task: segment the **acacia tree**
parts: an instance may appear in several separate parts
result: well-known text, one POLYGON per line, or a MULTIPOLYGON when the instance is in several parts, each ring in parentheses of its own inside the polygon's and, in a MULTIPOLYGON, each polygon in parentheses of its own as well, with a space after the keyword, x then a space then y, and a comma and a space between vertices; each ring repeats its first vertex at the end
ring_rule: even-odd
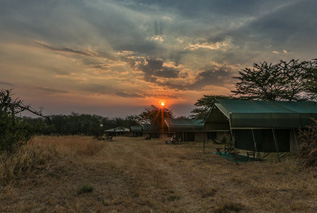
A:
POLYGON ((314 60, 307 63, 304 69, 305 69, 305 78, 306 80, 304 84, 305 92, 311 97, 315 99, 317 99, 317 59, 314 59, 314 60))
POLYGON ((173 118, 174 116, 171 110, 165 107, 159 108, 153 105, 149 106, 151 107, 145 108, 145 111, 140 114, 139 117, 140 123, 149 123, 158 127, 160 127, 162 126, 162 122, 164 118, 173 118))
POLYGON ((236 84, 236 90, 231 92, 242 99, 265 100, 273 101, 278 100, 296 101, 301 100, 313 99, 316 93, 314 85, 315 85, 314 77, 316 81, 316 72, 317 64, 315 60, 311 61, 304 61, 300 62, 297 60, 291 60, 288 62, 282 60, 276 64, 269 64, 265 62, 259 64, 255 63, 252 68, 246 68, 239 72, 239 76, 232 77, 239 80, 236 84))
POLYGON ((28 105, 24 105, 22 100, 12 98, 12 90, 3 90, 3 88, 0 92, 0 150, 1 152, 5 151, 9 153, 13 152, 21 145, 29 140, 34 133, 34 128, 17 115, 24 111, 28 111, 34 114, 42 116, 41 113, 34 110, 28 105))

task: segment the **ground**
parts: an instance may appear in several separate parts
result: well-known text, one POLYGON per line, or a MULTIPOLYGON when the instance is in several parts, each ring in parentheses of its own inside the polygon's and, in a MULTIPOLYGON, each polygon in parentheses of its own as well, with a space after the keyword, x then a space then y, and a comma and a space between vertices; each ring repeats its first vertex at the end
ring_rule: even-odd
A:
POLYGON ((296 160, 292 159, 284 160, 280 163, 269 161, 236 163, 222 158, 213 153, 214 147, 209 143, 204 154, 201 143, 190 143, 178 145, 170 145, 161 140, 146 140, 142 138, 114 137, 113 141, 99 141, 89 137, 80 136, 48 137, 41 136, 34 139, 31 144, 52 144, 58 157, 45 167, 35 168, 36 171, 21 172, 18 177, 9 179, 2 178, 0 197, 0 212, 165 212, 310 212, 317 212, 317 170, 302 168, 296 160), (92 188, 93 192, 86 192, 81 189, 86 186, 92 188))

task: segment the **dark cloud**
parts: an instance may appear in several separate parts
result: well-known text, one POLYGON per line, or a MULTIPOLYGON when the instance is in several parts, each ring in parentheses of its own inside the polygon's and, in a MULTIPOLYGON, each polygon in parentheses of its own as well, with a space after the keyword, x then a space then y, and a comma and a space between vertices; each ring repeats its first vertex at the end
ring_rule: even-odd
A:
POLYGON ((179 77, 180 70, 170 67, 164 66, 164 63, 162 59, 155 59, 149 58, 147 59, 146 59, 139 64, 138 65, 137 69, 141 70, 144 74, 145 76, 145 80, 151 82, 157 82, 155 81, 159 78, 175 78, 179 77))
POLYGON ((67 93, 69 92, 65 90, 51 89, 53 88, 38 87, 34 87, 37 89, 45 92, 54 93, 67 93))
POLYGON ((86 51, 76 50, 69 48, 65 47, 59 48, 55 47, 45 44, 37 42, 36 44, 53 51, 63 52, 68 53, 81 55, 86 56, 96 56, 96 55, 90 52, 86 51))
POLYGON ((194 83, 187 88, 197 90, 201 89, 206 86, 211 85, 215 85, 220 86, 227 82, 231 80, 231 74, 232 76, 231 69, 229 69, 224 67, 222 68, 215 68, 209 69, 199 73, 195 80, 195 83, 194 83))
POLYGON ((133 93, 119 92, 114 93, 118 96, 128 98, 141 98, 146 97, 144 95, 136 94, 133 93))

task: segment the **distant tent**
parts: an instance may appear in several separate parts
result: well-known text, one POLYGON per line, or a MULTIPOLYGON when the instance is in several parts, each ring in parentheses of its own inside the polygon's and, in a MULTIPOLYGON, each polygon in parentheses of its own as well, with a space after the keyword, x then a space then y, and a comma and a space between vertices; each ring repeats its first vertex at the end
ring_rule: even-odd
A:
POLYGON ((124 136, 128 134, 129 134, 130 130, 130 129, 123 127, 118 127, 114 128, 108 129, 104 131, 107 135, 114 136, 124 136))
POLYGON ((203 140, 204 134, 203 135, 204 125, 204 120, 202 119, 174 119, 168 118, 164 120, 168 128, 168 133, 171 134, 175 134, 176 138, 182 138, 183 141, 188 141, 203 140))
POLYGON ((143 134, 146 134, 150 136, 150 138, 159 138, 160 136, 160 128, 154 125, 150 124, 142 124, 143 132, 143 134))
POLYGON ((131 126, 131 132, 133 137, 138 137, 143 136, 143 130, 142 126, 131 126))
POLYGON ((205 121, 205 128, 208 130, 221 131, 230 131, 232 139, 236 148, 254 151, 257 152, 288 152, 297 151, 297 129, 305 128, 307 125, 312 124, 311 118, 317 119, 317 102, 294 102, 272 101, 260 101, 238 100, 227 100, 217 99, 213 107, 210 111, 205 121))

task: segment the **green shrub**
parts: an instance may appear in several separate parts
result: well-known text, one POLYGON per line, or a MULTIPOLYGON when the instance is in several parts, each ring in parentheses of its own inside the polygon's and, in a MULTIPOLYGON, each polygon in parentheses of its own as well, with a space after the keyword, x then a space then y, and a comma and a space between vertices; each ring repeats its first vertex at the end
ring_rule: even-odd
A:
POLYGON ((28 141, 34 134, 34 128, 30 125, 22 120, 18 115, 22 112, 26 110, 32 113, 40 115, 41 114, 32 110, 30 106, 24 105, 22 101, 18 99, 13 99, 11 94, 12 90, 0 90, 0 148, 0 152, 12 153, 17 150, 17 148, 28 141))

